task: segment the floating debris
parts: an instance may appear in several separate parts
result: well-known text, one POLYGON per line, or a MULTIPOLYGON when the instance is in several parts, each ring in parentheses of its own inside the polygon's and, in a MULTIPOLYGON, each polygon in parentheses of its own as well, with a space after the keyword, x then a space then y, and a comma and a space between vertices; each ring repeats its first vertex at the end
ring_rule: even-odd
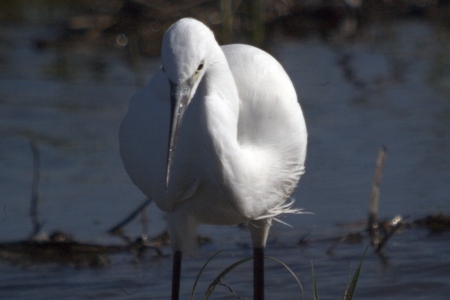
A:
POLYGON ((442 213, 437 213, 439 214, 429 215, 425 217, 425 218, 414 221, 413 223, 415 226, 424 227, 428 229, 432 232, 440 232, 449 231, 450 229, 450 215, 446 215, 442 213))

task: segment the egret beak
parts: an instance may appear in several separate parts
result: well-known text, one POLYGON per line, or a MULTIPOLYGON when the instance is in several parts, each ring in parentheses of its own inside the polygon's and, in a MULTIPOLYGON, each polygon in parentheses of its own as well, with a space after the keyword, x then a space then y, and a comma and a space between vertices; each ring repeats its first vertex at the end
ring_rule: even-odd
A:
POLYGON ((174 154, 177 138, 179 133, 179 129, 183 119, 184 114, 189 103, 191 91, 191 79, 189 79, 184 82, 179 84, 172 83, 169 79, 170 87, 171 111, 170 123, 169 140, 167 160, 166 173, 166 191, 169 184, 170 176, 170 172, 173 161, 174 154))

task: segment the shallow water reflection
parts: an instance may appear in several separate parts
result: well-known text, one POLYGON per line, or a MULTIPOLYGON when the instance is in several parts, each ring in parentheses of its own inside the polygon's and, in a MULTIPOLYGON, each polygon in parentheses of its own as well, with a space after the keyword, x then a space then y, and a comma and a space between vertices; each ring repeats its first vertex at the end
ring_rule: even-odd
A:
MULTIPOLYGON (((376 156, 381 145, 388 145, 389 151, 381 188, 380 215, 388 218, 400 214, 418 218, 430 213, 449 211, 450 153, 450 67, 449 34, 424 22, 400 22, 375 30, 371 38, 350 44, 343 43, 329 44, 314 38, 298 41, 284 41, 271 49, 287 70, 295 84, 306 118, 310 136, 306 172, 295 195, 296 205, 314 214, 283 217, 293 228, 278 224, 273 227, 266 255, 281 259, 293 269, 302 281, 306 299, 312 299, 310 260, 313 260, 320 299, 335 299, 343 294, 350 269, 356 267, 366 244, 338 246, 333 256, 326 256, 327 242, 298 247, 298 240, 307 234, 311 239, 329 237, 345 231, 334 225, 365 219, 376 156)), ((135 91, 135 72, 116 54, 109 54, 100 68, 92 66, 92 57, 78 49, 62 52, 56 49, 40 52, 32 49, 28 42, 43 28, 11 26, 1 28, 0 61, 0 206, 0 241, 23 239, 31 232, 31 223, 28 216, 32 170, 32 159, 27 139, 37 140, 42 156, 39 212, 46 232, 58 229, 73 233, 79 240, 119 243, 104 233, 144 198, 126 176, 118 154, 117 130, 129 99, 135 91)), ((112 256, 112 267, 100 269, 78 269, 61 265, 21 266, 1 264, 0 294, 7 299, 31 298, 166 299, 170 291, 170 258, 148 258, 136 264, 129 255, 112 256)), ((426 230, 408 230, 392 238, 386 249, 387 262, 369 252, 364 263, 356 294, 358 299, 441 299, 450 295, 450 241, 448 233, 430 235, 426 230)), ((209 256, 219 250, 231 250, 235 256, 221 254, 207 269, 198 289, 199 297, 214 276, 237 259, 252 254, 243 244, 248 243, 248 233, 237 228, 204 227, 200 231, 215 238, 213 244, 205 246, 196 258, 187 259, 183 267, 183 298, 187 298, 200 268, 209 256)), ((269 261, 267 267, 267 298, 290 299, 299 293, 295 282, 283 268, 269 261)), ((241 296, 251 298, 250 263, 234 271, 225 281, 241 296)), ((151 235, 159 233, 165 226, 161 213, 152 205, 149 210, 151 235)), ((157 59, 143 61, 147 80, 158 67, 157 59)), ((230 291, 224 287, 217 287, 214 299, 231 299, 230 291)), ((138 219, 126 229, 135 237, 141 233, 138 219)))

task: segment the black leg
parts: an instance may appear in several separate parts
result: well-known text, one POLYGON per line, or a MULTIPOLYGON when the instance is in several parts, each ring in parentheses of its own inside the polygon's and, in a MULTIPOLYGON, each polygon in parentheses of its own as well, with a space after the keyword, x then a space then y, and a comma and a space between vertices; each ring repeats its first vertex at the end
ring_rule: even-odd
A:
POLYGON ((253 252, 254 258, 254 300, 264 300, 264 248, 262 247, 256 247, 258 248, 254 248, 253 252))
POLYGON ((172 300, 178 300, 179 298, 180 285, 181 275, 182 251, 175 251, 173 255, 173 263, 172 284, 172 300))

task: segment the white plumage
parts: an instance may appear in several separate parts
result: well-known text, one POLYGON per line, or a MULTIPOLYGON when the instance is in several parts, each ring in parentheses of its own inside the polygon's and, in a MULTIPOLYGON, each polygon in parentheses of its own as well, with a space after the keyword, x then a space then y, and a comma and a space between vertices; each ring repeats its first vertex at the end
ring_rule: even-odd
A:
POLYGON ((181 19, 165 32, 162 47, 162 67, 145 87, 131 99, 128 111, 120 127, 120 153, 126 169, 133 182, 167 214, 173 251, 188 251, 193 246, 196 226, 203 223, 225 225, 244 223, 249 224, 254 247, 264 247, 271 220, 282 213, 298 211, 291 208, 289 197, 304 171, 307 141, 306 127, 293 85, 280 64, 269 54, 252 46, 242 45, 219 46, 210 30, 203 24, 193 19, 181 19), (169 151, 169 140, 173 148, 169 151))

